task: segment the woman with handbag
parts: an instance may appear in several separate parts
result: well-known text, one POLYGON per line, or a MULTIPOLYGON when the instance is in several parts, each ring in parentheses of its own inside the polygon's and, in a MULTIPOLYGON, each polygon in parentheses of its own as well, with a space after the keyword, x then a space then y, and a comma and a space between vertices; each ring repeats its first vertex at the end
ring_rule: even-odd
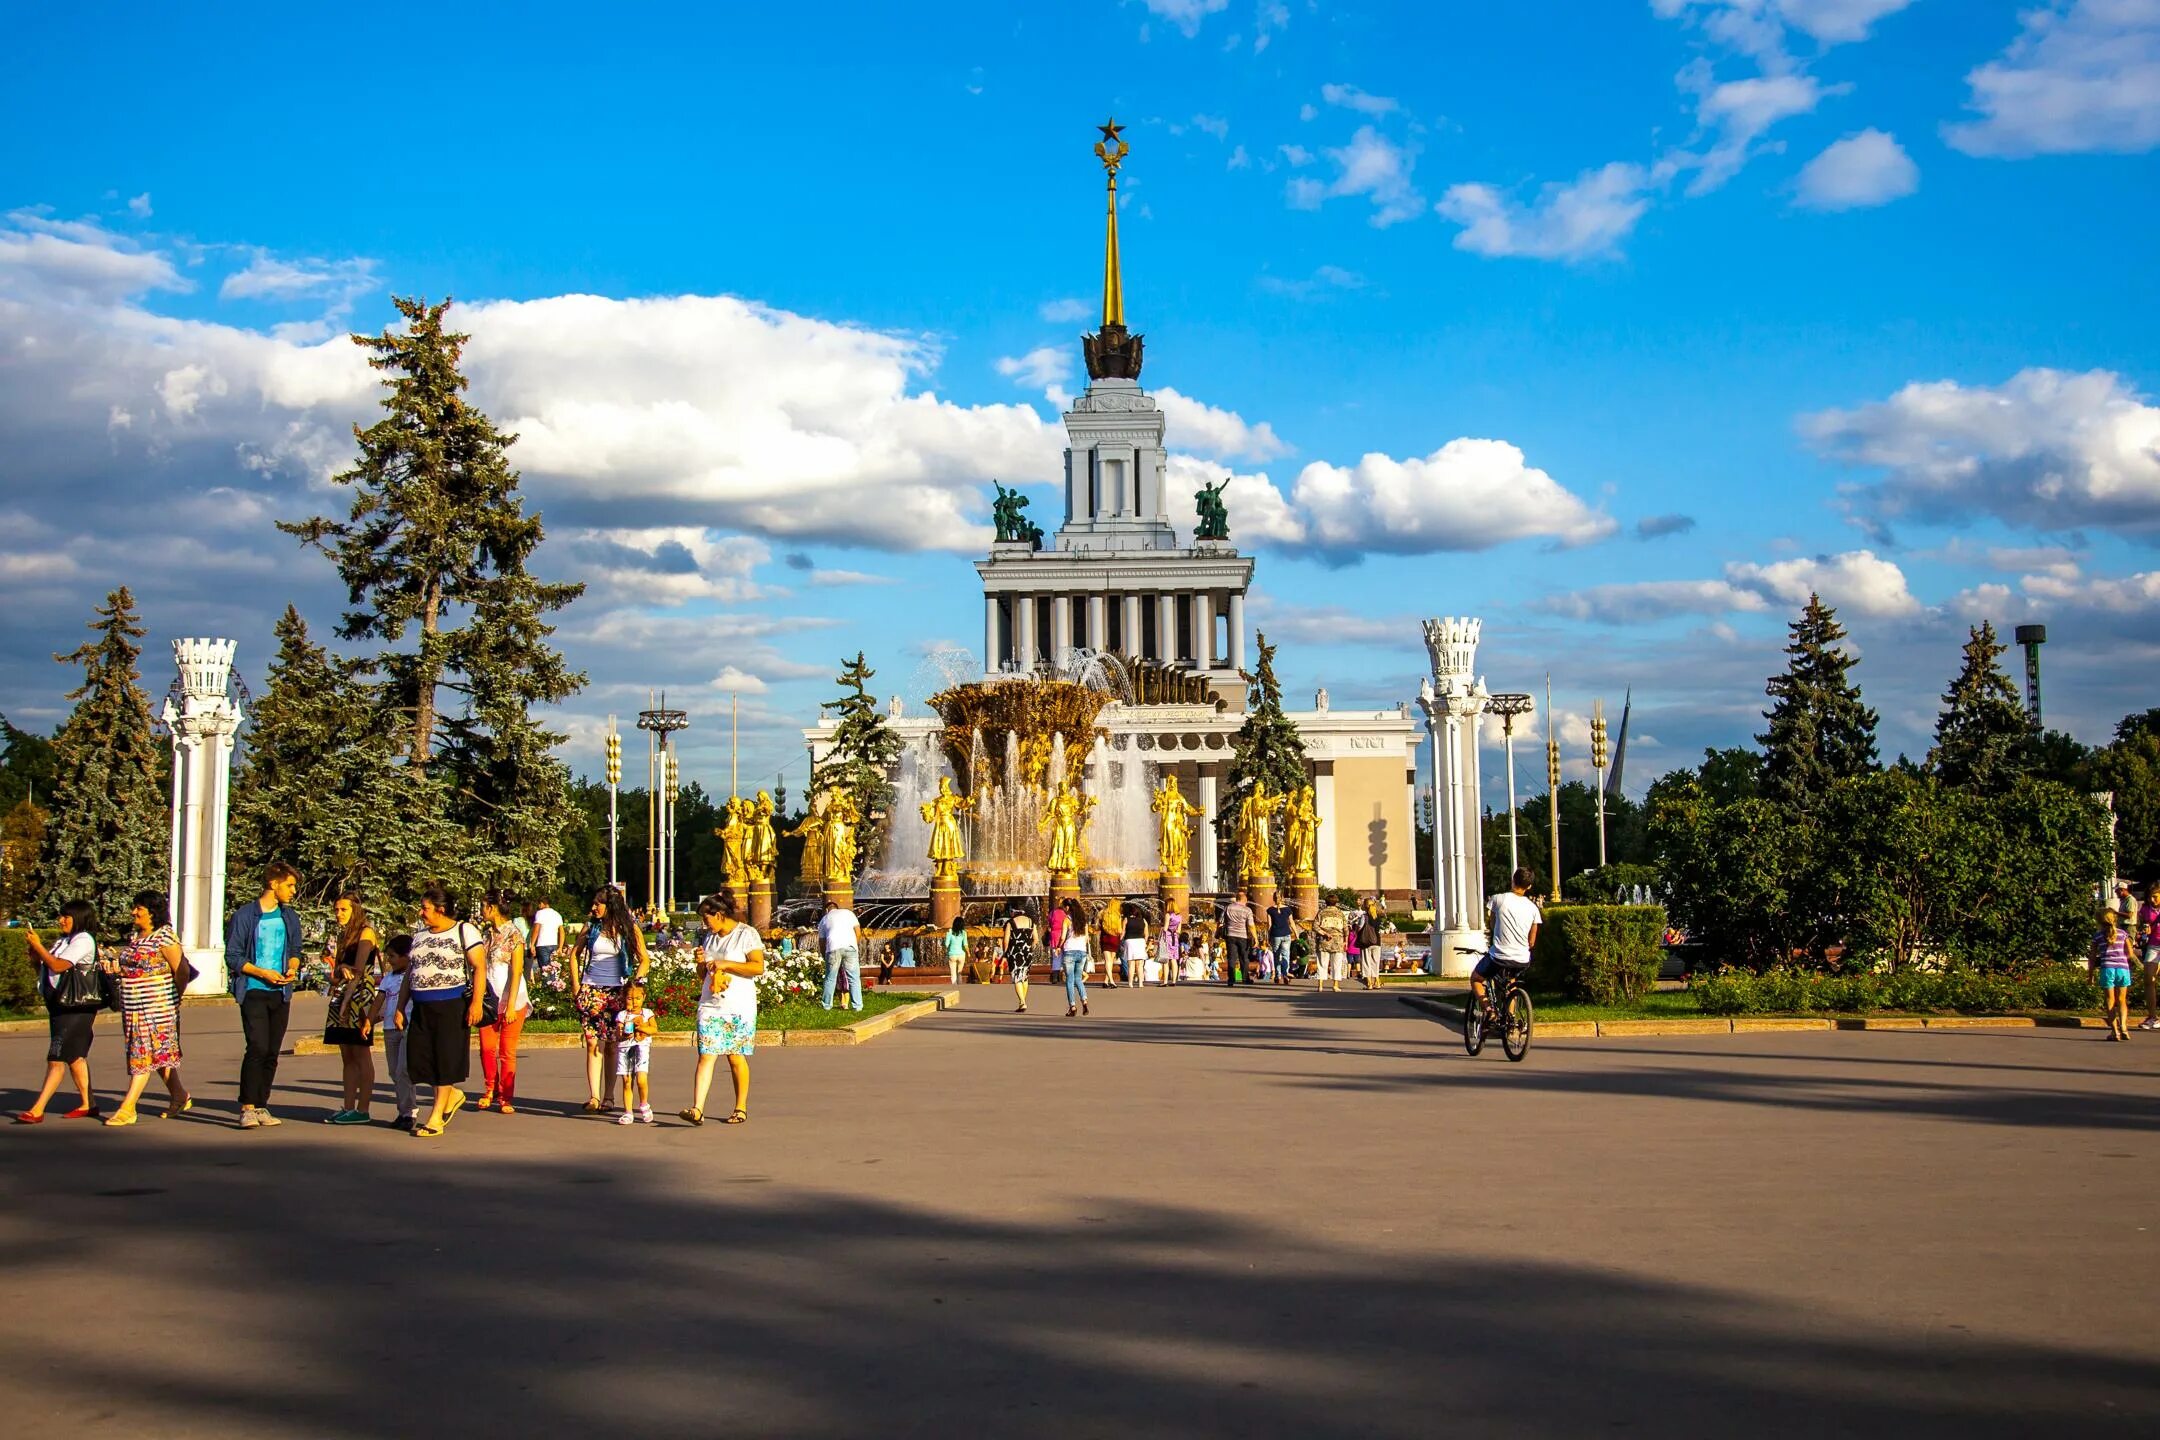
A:
POLYGON ((64 1113, 68 1119, 99 1118, 87 1062, 97 1013, 106 1003, 93 931, 94 915, 89 903, 76 899, 61 906, 57 924, 61 936, 49 950, 34 930, 26 931, 29 950, 41 967, 40 986, 48 1012, 50 1035, 46 1078, 33 1106, 14 1117, 17 1124, 43 1124, 46 1107, 65 1076, 72 1079, 81 1097, 81 1106, 64 1113))
POLYGON ((334 916, 337 927, 329 957, 329 977, 325 986, 327 1010, 323 1041, 337 1046, 341 1057, 343 1102, 340 1110, 326 1119, 326 1124, 363 1125, 370 1123, 369 1112, 375 1080, 373 1049, 373 1010, 378 991, 375 973, 379 959, 380 941, 358 896, 349 892, 335 901, 334 916))
POLYGON ((104 1125, 117 1127, 137 1124, 137 1104, 153 1072, 163 1080, 171 1098, 161 1118, 171 1119, 191 1108, 193 1099, 181 1081, 178 999, 189 967, 174 930, 170 928, 168 898, 160 891, 142 891, 134 897, 131 912, 132 936, 115 960, 104 962, 104 969, 118 981, 130 1082, 125 1096, 104 1125))
POLYGON ((588 1113, 603 1113, 614 1108, 613 1088, 616 1068, 617 1018, 623 1009, 625 984, 633 974, 643 981, 651 965, 644 937, 619 888, 604 885, 592 898, 588 922, 578 942, 582 961, 573 1003, 583 1029, 589 1093, 584 1109, 588 1113))
POLYGON ((480 1020, 479 1039, 485 1091, 478 1107, 483 1111, 495 1108, 504 1114, 513 1114, 519 1040, 531 1007, 526 982, 526 938, 513 919, 519 908, 515 899, 498 890, 490 890, 483 901, 483 918, 486 924, 487 991, 480 1020))

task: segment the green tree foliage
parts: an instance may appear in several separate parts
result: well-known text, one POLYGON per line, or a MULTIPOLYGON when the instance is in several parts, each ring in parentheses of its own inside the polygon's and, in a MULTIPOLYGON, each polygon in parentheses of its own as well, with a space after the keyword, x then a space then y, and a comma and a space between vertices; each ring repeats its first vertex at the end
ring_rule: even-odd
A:
POLYGON ((278 643, 264 694, 255 702, 234 787, 231 812, 231 900, 253 892, 268 864, 281 860, 301 871, 301 905, 324 910, 345 891, 357 892, 373 909, 410 906, 420 888, 433 878, 465 875, 468 838, 446 818, 447 800, 441 776, 412 770, 402 761, 403 733, 394 718, 377 709, 356 668, 315 643, 297 610, 289 606, 274 627, 278 643))
POLYGON ((165 771, 153 733, 149 702, 138 684, 139 626, 131 592, 124 586, 111 593, 90 624, 96 638, 55 660, 83 667, 83 684, 67 696, 76 705, 54 741, 51 809, 37 885, 39 910, 49 912, 69 899, 87 899, 97 911, 102 935, 117 935, 135 891, 165 887, 169 862, 169 805, 161 778, 165 771))
POLYGON ((1786 807, 1756 797, 1720 804, 1693 778, 1665 788, 1650 819, 1650 847, 1661 876, 1672 921, 1720 962, 1761 970, 1797 954, 1819 953, 1824 939, 1815 918, 1815 829, 1786 807))
POLYGON ((32 896, 32 887, 43 852, 48 819, 47 813, 26 795, 0 816, 0 923, 22 916, 32 896))
POLYGON ((2094 765, 2098 752, 2064 732, 2050 730, 2032 734, 2027 743, 2026 771, 2034 778, 2050 780, 2081 792, 2095 790, 2094 765))
POLYGON ((1945 693, 1936 729, 1936 742, 1927 759, 1927 769, 1946 785, 1971 788, 1986 793, 1999 793, 2029 768, 2032 758, 2032 726, 2018 693, 1997 662, 2007 647, 1999 643, 1990 621, 1970 629, 1960 670, 1945 693))
MULTIPOLYGON (((446 330, 442 319, 450 306, 396 296, 406 329, 351 337, 385 379, 384 418, 354 433, 361 453, 355 466, 335 478, 355 491, 349 515, 342 523, 321 516, 279 527, 331 557, 347 587, 350 606, 337 631, 344 640, 378 639, 387 647, 366 664, 384 679, 380 702, 400 717, 408 763, 423 770, 435 759, 441 688, 447 681, 466 694, 464 744, 480 731, 504 737, 486 753, 469 759, 467 780, 497 765, 528 765, 526 736, 496 708, 565 697, 580 685, 544 642, 549 631, 539 618, 573 600, 583 586, 539 583, 524 569, 541 537, 540 517, 526 515, 505 450, 515 441, 463 398, 467 383, 458 366, 467 336, 446 330), (534 672, 504 693, 507 679, 521 667, 534 672)), ((517 808, 519 797, 491 801, 517 808)))
POLYGON ((835 698, 821 703, 821 709, 832 714, 835 724, 833 743, 812 777, 812 793, 833 789, 847 792, 863 819, 857 850, 857 869, 879 854, 895 791, 890 777, 903 745, 889 726, 867 684, 877 673, 869 667, 861 651, 851 660, 845 662, 835 682, 842 692, 835 698))
POLYGON ((2114 792, 2118 873, 2144 880, 2160 879, 2160 730, 2144 723, 2145 717, 2132 716, 2119 725, 2116 740, 2097 754, 2092 765, 2092 788, 2114 792))
MULTIPOLYGON (((1307 783, 1308 765, 1296 725, 1284 713, 1280 685, 1274 670, 1275 648, 1260 633, 1256 635, 1257 665, 1248 693, 1246 717, 1235 736, 1227 774, 1228 784, 1219 800, 1216 824, 1222 855, 1234 858, 1238 815, 1245 799, 1258 785, 1279 796, 1293 792, 1307 783)), ((1271 861, 1279 872, 1281 827, 1278 822, 1271 843, 1271 861)), ((1237 866, 1232 858, 1222 866, 1225 876, 1235 876, 1237 866)), ((1321 844, 1335 843, 1323 834, 1321 844)))
POLYGON ((1877 714, 1862 703, 1858 687, 1849 674, 1855 660, 1839 647, 1847 634, 1837 623, 1834 610, 1812 593, 1801 615, 1790 627, 1787 669, 1767 682, 1772 708, 1764 713, 1769 729, 1758 738, 1764 747, 1763 794, 1783 804, 1806 805, 1826 792, 1833 782, 1867 773, 1877 768, 1875 737, 1877 714))
POLYGON ((17 728, 0 715, 0 813, 11 811, 26 798, 35 800, 41 807, 50 803, 55 762, 53 743, 51 739, 17 728))
MULTIPOLYGON (((1594 785, 1571 779, 1562 783, 1559 793, 1562 887, 1570 878, 1595 868, 1597 859, 1597 805, 1594 785)), ((1643 807, 1614 791, 1605 798, 1608 864, 1639 863, 1647 858, 1643 807)), ((1542 793, 1521 801, 1518 833, 1521 861, 1540 877, 1539 892, 1547 892, 1550 867, 1550 796, 1542 793)), ((1505 813, 1500 814, 1496 828, 1487 827, 1486 872, 1488 894, 1506 889, 1506 842, 1505 813)))

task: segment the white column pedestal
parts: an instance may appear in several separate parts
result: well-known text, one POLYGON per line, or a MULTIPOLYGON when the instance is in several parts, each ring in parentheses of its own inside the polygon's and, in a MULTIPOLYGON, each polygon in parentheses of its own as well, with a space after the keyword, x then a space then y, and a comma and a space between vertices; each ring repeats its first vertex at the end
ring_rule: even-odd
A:
POLYGON ((1142 642, 1142 609, 1140 596, 1127 593, 1122 599, 1121 630, 1121 653, 1132 658, 1140 658, 1144 653, 1142 642))
POLYGON ((1337 848, 1342 832, 1337 828, 1342 822, 1335 812, 1335 778, 1330 770, 1322 770, 1313 778, 1315 810, 1320 819, 1316 861, 1316 879, 1322 887, 1337 885, 1337 848))
POLYGON ((1194 594, 1195 665, 1202 670, 1215 669, 1213 594, 1203 591, 1194 594))
POLYGON ((1228 601, 1229 647, 1229 664, 1232 669, 1242 673, 1246 664, 1245 613, 1245 594, 1241 591, 1230 593, 1228 601))
POLYGON ((1027 594, 1016 596, 1015 632, 1015 656, 1021 669, 1028 670, 1035 664, 1037 630, 1034 596, 1027 594))
POLYGON ((1156 596, 1157 621, 1155 659, 1166 664, 1174 663, 1179 654, 1176 633, 1176 619, 1177 607, 1175 594, 1166 592, 1156 596))
POLYGON ((1099 651, 1108 651, 1107 597, 1099 592, 1087 596, 1087 636, 1085 645, 1099 651))
POLYGON ((1201 812, 1195 821, 1197 832, 1195 836, 1199 862, 1198 886, 1204 892, 1212 893, 1219 890, 1216 821, 1217 816, 1218 782, 1212 768, 1203 767, 1197 779, 1197 804, 1201 812))

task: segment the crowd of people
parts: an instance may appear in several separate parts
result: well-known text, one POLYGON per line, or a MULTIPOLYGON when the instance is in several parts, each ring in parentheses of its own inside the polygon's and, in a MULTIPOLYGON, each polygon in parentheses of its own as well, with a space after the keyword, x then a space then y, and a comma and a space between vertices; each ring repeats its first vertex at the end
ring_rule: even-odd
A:
MULTIPOLYGON (((339 896, 324 952, 325 1043, 339 1049, 342 1103, 326 1124, 374 1124, 379 1037, 394 1108, 389 1123, 422 1139, 439 1139, 464 1106, 476 1040, 483 1079, 478 1108, 515 1115, 520 1036, 532 1012, 534 979, 570 992, 584 1047, 588 1114, 614 1113, 619 1124, 654 1123, 649 1076, 656 1019, 643 991, 652 959, 646 938, 619 889, 606 887, 592 897, 588 922, 565 954, 563 917, 549 905, 490 890, 473 921, 460 915, 443 885, 421 891, 416 925, 385 940, 358 895, 339 896)), ((61 906, 53 944, 27 932, 49 1018, 50 1040, 44 1086, 15 1123, 40 1125, 62 1084, 72 1083, 80 1103, 62 1115, 121 1127, 138 1123, 138 1100, 154 1074, 168 1089, 164 1120, 188 1113, 195 1101, 182 1079, 179 999, 196 976, 172 929, 166 896, 146 891, 134 897, 129 939, 109 952, 97 944, 94 908, 80 900, 61 906), (97 1101, 89 1066, 97 1014, 115 1006, 120 1010, 130 1084, 117 1107, 107 1116, 97 1101)), ((295 901, 300 877, 290 865, 268 866, 260 896, 234 910, 225 929, 225 975, 242 1024, 238 1128, 257 1130, 282 1124, 272 1105, 294 992, 307 957, 295 901)), ((756 978, 766 969, 763 945, 738 896, 724 889, 701 901, 693 1102, 677 1113, 689 1125, 701 1125, 717 1063, 727 1060, 734 1099, 724 1123, 745 1123, 757 1023, 756 978)))

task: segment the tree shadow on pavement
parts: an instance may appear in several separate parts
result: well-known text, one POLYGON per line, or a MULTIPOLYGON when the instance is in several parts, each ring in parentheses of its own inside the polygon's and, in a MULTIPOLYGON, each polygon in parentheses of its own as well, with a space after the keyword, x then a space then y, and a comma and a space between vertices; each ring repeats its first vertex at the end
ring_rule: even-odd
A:
POLYGON ((0 1175, 10 1255, 11 1412, 23 1433, 832 1435, 1578 1436, 1585 1433, 2002 1435, 2145 1429, 2160 1410, 2160 1365, 2101 1337, 2077 1352, 1946 1330, 1924 1335, 1863 1322, 1865 1296, 1832 1316, 1705 1286, 1645 1280, 1506 1254, 1443 1260, 1337 1247, 1202 1209, 1120 1207, 1115 1213, 1003 1214, 996 1194, 971 1198, 969 1217, 779 1188, 768 1173, 729 1171, 724 1148, 532 1164, 458 1153, 456 1133, 437 1145, 366 1131, 345 1144, 233 1154, 172 1144, 19 1146, 0 1175))

